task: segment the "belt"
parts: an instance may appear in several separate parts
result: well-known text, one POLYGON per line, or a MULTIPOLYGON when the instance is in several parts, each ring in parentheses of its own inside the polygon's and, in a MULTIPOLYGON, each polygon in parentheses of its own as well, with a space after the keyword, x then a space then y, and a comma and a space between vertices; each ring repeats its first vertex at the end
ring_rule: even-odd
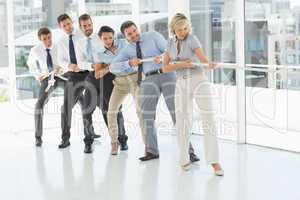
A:
POLYGON ((158 74, 162 74, 163 73, 162 69, 158 69, 158 70, 151 71, 145 74, 145 76, 149 76, 158 74))
POLYGON ((137 74, 137 72, 132 72, 134 73, 130 73, 125 75, 120 75, 116 77, 125 77, 129 75, 137 74))

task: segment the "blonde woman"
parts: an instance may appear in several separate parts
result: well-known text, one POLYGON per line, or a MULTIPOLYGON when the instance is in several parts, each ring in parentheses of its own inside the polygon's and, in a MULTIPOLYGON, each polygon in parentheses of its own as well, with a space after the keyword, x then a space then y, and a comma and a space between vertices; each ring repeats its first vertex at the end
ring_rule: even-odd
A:
MULTIPOLYGON (((177 77, 175 97, 176 119, 176 126, 180 151, 180 161, 181 165, 184 170, 189 170, 191 166, 188 150, 189 146, 192 123, 193 105, 193 100, 195 100, 200 111, 204 134, 204 140, 205 154, 207 162, 212 165, 215 175, 222 176, 224 173, 219 162, 218 147, 216 135, 216 126, 214 118, 213 107, 210 85, 205 76, 203 68, 193 65, 192 62, 209 63, 201 48, 201 45, 196 36, 191 33, 191 27, 189 22, 185 15, 178 13, 172 18, 170 25, 170 30, 174 37, 169 40, 163 59, 163 72, 177 71, 177 77)), ((215 64, 209 64, 209 68, 214 68, 215 64)))

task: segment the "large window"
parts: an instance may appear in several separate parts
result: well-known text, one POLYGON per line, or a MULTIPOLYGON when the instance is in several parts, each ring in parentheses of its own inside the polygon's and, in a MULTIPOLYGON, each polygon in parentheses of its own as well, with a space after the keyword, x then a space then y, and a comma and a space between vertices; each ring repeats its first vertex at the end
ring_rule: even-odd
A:
POLYGON ((169 33, 168 32, 168 1, 154 0, 140 0, 140 16, 141 30, 144 31, 156 31, 161 33, 166 38, 168 38, 169 33))
POLYGON ((94 31, 98 32, 98 30, 101 26, 106 25, 107 25, 113 28, 117 34, 117 37, 123 37, 120 31, 120 27, 122 23, 126 20, 134 20, 135 18, 133 15, 133 0, 118 0, 114 1, 108 0, 85 0, 84 11, 85 12, 92 16, 93 21, 94 25, 94 31))
POLYGON ((26 61, 31 47, 35 45, 38 41, 37 34, 37 30, 43 26, 47 26, 51 28, 55 39, 57 40, 58 30, 57 24, 56 20, 57 16, 65 12, 69 14, 73 19, 77 18, 78 14, 78 6, 76 1, 68 0, 54 0, 50 1, 44 0, 14 0, 13 6, 14 18, 14 25, 15 47, 16 81, 16 91, 17 99, 25 99, 36 98, 38 94, 39 87, 39 83, 35 80, 34 76, 28 73, 28 66, 26 65, 26 61))
POLYGON ((247 136, 247 142, 261 145, 281 148, 296 151, 300 151, 299 138, 300 140, 300 128, 297 116, 299 112, 298 105, 299 100, 300 78, 299 66, 300 62, 299 33, 300 35, 300 2, 296 0, 246 0, 245 5, 245 27, 246 33, 245 37, 246 59, 247 66, 258 70, 253 71, 247 71, 246 74, 247 136))
POLYGON ((85 0, 85 4, 86 12, 93 16, 98 16, 117 15, 131 15, 132 13, 132 1, 130 0, 125 0, 113 1, 113 2, 109 0, 85 0))
POLYGON ((9 85, 8 66, 8 52, 7 41, 7 18, 6 5, 6 1, 4 0, 0 0, 0 49, 0 61, 1 59, 0 66, 0 103, 5 102, 9 100, 9 85))
MULTIPOLYGON (((107 0, 0 0, 0 26, 1 30, 0 35, 0 103, 14 98, 9 98, 9 82, 8 77, 16 77, 12 81, 16 89, 16 95, 19 100, 31 99, 37 97, 39 86, 33 75, 29 74, 26 62, 30 48, 38 42, 37 31, 41 26, 47 26, 52 29, 55 42, 61 33, 58 29, 56 19, 59 14, 66 12, 74 19, 76 27, 78 15, 84 12, 88 13, 92 16, 96 33, 102 25, 109 25, 122 37, 120 33, 120 25, 126 20, 132 20, 138 24, 142 31, 158 31, 168 39, 168 30, 169 8, 177 4, 185 8, 177 8, 190 14, 193 32, 200 40, 203 49, 209 60, 220 63, 221 68, 208 72, 208 77, 214 87, 214 96, 218 111, 217 115, 220 137, 230 139, 236 139, 238 130, 240 134, 244 136, 244 130, 240 128, 246 128, 246 142, 267 146, 299 151, 300 127, 297 116, 299 112, 300 68, 300 2, 296 0, 245 0, 245 13, 241 1, 231 0, 107 0), (11 30, 14 25, 13 41, 6 30, 11 30), (12 3, 11 12, 7 11, 7 2, 12 3), (8 69, 8 57, 10 62, 14 54, 13 64, 8 69), (246 123, 237 123, 246 115, 246 123), (245 79, 241 70, 246 66, 245 79), (244 45, 245 56, 238 52, 243 50, 244 45), (10 69, 15 69, 16 74, 12 73, 10 69), (8 51, 8 46, 13 48, 8 51), (189 6, 183 6, 189 2, 189 6)), ((202 120, 195 108, 193 132, 198 133, 202 132, 198 122, 202 120)), ((163 104, 164 113, 158 116, 158 120, 165 120, 169 114, 163 104)), ((28 104, 32 113, 32 99, 28 104)), ((28 105, 23 104, 22 109, 28 105)), ((54 110, 57 115, 59 110, 54 110)), ((54 95, 60 95, 59 91, 54 95)), ((60 122, 54 121, 56 125, 60 122)), ((34 119, 31 114, 30 119, 34 119)))
MULTIPOLYGON (((236 63, 235 48, 235 14, 232 10, 235 0, 223 1, 217 1, 191 0, 191 18, 193 26, 193 30, 195 34, 199 37, 202 43, 207 55, 215 62, 228 63, 236 63)), ((235 70, 229 69, 218 69, 213 72, 213 79, 215 83, 222 83, 228 85, 235 85, 235 70)))
MULTIPOLYGON (((225 67, 228 65, 236 63, 235 46, 235 23, 236 15, 234 11, 235 0, 213 0, 209 1, 205 0, 190 0, 191 18, 193 33, 196 34, 202 44, 202 47, 209 60, 220 63, 225 63, 220 67, 225 67)), ((221 68, 212 71, 208 71, 209 77, 214 87, 214 101, 217 106, 218 115, 217 115, 220 137, 235 140, 237 131, 236 103, 237 97, 236 76, 235 78, 236 71, 233 69, 225 69, 221 68)), ((201 133, 201 127, 197 127, 202 118, 195 111, 195 130, 196 133, 201 133)))

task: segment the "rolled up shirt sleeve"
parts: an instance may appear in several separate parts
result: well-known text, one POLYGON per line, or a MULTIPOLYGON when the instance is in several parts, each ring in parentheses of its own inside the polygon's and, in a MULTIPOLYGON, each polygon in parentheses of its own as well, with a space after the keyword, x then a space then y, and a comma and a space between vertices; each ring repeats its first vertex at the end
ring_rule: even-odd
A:
POLYGON ((129 63, 130 58, 126 52, 126 48, 124 49, 122 49, 118 55, 113 59, 109 67, 110 72, 118 76, 121 75, 125 75, 136 72, 138 70, 135 68, 130 66, 129 63))

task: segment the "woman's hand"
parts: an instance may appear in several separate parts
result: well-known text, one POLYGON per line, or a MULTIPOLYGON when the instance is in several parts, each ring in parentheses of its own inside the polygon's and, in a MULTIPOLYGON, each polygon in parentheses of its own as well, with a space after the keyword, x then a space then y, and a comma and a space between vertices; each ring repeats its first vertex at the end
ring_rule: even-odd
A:
POLYGON ((217 64, 215 63, 209 63, 208 66, 209 69, 215 69, 217 66, 217 64))
POLYGON ((192 60, 188 59, 186 60, 184 60, 180 62, 181 66, 181 68, 186 69, 196 68, 195 67, 195 66, 192 62, 192 60))

